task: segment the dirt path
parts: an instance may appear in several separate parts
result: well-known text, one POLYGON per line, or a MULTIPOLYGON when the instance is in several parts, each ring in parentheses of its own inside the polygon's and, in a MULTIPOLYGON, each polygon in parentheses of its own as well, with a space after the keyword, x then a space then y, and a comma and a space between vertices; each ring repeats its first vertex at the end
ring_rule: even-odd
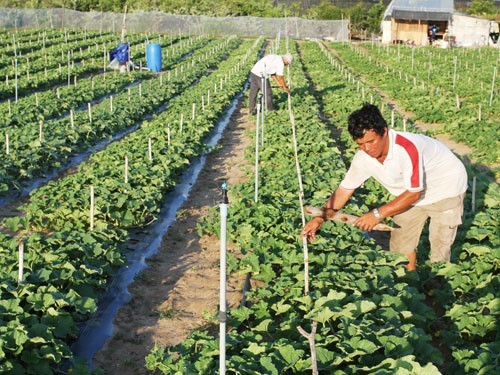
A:
MULTIPOLYGON (((174 345, 182 342, 193 329, 210 324, 210 319, 217 310, 219 299, 219 259, 220 243, 217 237, 211 236, 198 237, 196 225, 197 221, 220 203, 220 186, 222 181, 227 180, 229 187, 244 180, 244 171, 246 163, 243 157, 244 151, 249 145, 250 140, 244 133, 255 124, 248 121, 247 109, 242 108, 242 99, 239 104, 219 143, 220 148, 208 155, 205 166, 201 172, 187 199, 178 212, 177 219, 168 230, 157 253, 147 261, 148 266, 128 288, 132 297, 131 301, 120 309, 115 319, 113 336, 107 341, 104 348, 96 354, 93 365, 111 375, 146 374, 144 366, 146 356, 155 343, 159 345, 174 345)), ((244 279, 240 278, 230 278, 228 288, 228 306, 237 306, 241 302, 244 279)), ((235 251, 229 247, 227 251, 235 251)))

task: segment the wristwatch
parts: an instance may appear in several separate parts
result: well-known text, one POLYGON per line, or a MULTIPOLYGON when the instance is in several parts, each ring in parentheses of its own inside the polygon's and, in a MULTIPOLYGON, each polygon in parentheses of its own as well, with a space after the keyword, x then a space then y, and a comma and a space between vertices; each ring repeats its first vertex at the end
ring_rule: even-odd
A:
POLYGON ((377 208, 373 209, 372 211, 374 215, 378 220, 382 220, 382 217, 380 213, 377 208))

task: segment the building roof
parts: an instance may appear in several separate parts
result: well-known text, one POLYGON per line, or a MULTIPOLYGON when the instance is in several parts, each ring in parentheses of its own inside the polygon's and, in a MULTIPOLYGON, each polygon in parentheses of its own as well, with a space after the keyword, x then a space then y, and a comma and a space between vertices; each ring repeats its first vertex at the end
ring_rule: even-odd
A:
POLYGON ((392 19, 390 18, 409 20, 433 20, 438 21, 443 20, 448 20, 449 16, 454 12, 454 0, 392 0, 386 10, 383 19, 392 19))

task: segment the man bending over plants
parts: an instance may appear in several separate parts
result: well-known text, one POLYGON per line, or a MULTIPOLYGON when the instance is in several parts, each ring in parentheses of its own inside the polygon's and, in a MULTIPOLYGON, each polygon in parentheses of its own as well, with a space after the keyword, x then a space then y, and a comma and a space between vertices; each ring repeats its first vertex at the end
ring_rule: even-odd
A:
MULTIPOLYGON (((390 251, 405 254, 409 262, 405 267, 409 270, 416 270, 416 250, 424 224, 430 217, 429 236, 431 246, 430 255, 430 262, 450 261, 450 251, 463 211, 463 200, 467 186, 467 176, 464 164, 444 145, 435 139, 422 135, 389 129, 385 120, 377 107, 370 104, 364 104, 362 108, 351 113, 348 119, 348 130, 359 148, 344 179, 325 203, 324 208, 336 211, 341 210, 357 188, 363 184, 369 177, 373 177, 395 197, 392 201, 362 215, 354 224, 363 230, 369 231, 384 218, 392 216, 397 228, 391 232, 390 251)), ((326 215, 313 218, 304 227, 301 234, 309 240, 315 240, 315 234, 325 219, 326 215)))
POLYGON ((263 57, 255 64, 251 70, 251 80, 249 98, 249 109, 252 114, 256 115, 256 100, 259 90, 264 92, 267 109, 271 111, 274 109, 273 102, 272 92, 269 78, 272 77, 276 84, 286 92, 289 94, 290 91, 285 82, 284 77, 284 67, 292 63, 293 57, 289 52, 284 55, 269 54, 263 57))

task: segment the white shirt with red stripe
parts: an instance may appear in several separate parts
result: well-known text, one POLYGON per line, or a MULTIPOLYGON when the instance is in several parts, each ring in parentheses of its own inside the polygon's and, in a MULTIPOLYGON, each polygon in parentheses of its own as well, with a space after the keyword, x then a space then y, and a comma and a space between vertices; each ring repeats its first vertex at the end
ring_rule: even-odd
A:
POLYGON ((275 75, 284 76, 284 63, 281 55, 269 54, 260 59, 253 67, 251 70, 252 73, 258 76, 267 78, 271 75, 275 75))
POLYGON ((398 196, 407 190, 411 192, 422 192, 421 198, 413 205, 425 205, 440 201, 440 200, 457 196, 465 192, 467 188, 467 175, 463 163, 443 144, 437 140, 424 135, 397 131, 388 129, 389 147, 387 156, 383 163, 360 150, 356 153, 349 169, 344 179, 340 185, 343 189, 353 190, 362 185, 369 177, 373 177, 393 195, 398 196))

